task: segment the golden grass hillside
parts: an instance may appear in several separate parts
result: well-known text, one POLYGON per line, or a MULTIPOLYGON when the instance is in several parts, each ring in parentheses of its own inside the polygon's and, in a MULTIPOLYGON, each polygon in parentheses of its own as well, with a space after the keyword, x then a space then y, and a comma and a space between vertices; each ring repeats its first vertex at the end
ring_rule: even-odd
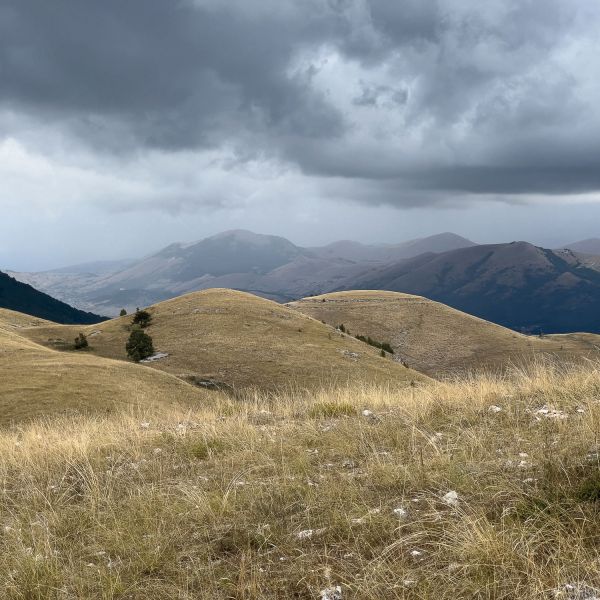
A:
POLYGON ((502 378, 484 377, 393 391, 372 387, 354 387, 304 395, 255 395, 244 402, 221 398, 198 410, 59 419, 0 433, 0 589, 5 600, 60 600, 70 598, 109 600, 275 599, 450 600, 461 598, 592 600, 600 595, 600 445, 600 370, 592 365, 564 370, 540 366, 502 378))
POLYGON ((524 335, 419 296, 386 291, 348 291, 306 298, 288 305, 303 313, 334 326, 344 325, 353 334, 369 336, 378 341, 389 342, 396 353, 396 358, 404 361, 417 370, 435 376, 464 372, 470 370, 505 369, 513 363, 520 364, 526 363, 539 356, 550 355, 569 361, 585 358, 597 358, 600 345, 600 336, 589 334, 579 334, 538 337, 524 335))
POLYGON ((37 417, 76 412, 91 413, 104 413, 127 407, 147 408, 159 406, 170 407, 179 403, 189 406, 207 402, 207 393, 193 387, 170 375, 137 365, 101 358, 85 352, 74 354, 59 352, 39 345, 21 335, 34 325, 48 327, 52 324, 10 311, 1 311, 0 316, 0 424, 5 425, 37 417))
MULTIPOLYGON (((213 289, 190 294, 158 304, 148 309, 152 316, 152 324, 147 330, 152 337, 156 351, 167 353, 169 357, 151 364, 153 368, 173 374, 183 379, 212 380, 239 389, 251 387, 271 390, 286 387, 315 387, 359 381, 405 385, 413 381, 426 380, 424 376, 400 365, 389 358, 382 358, 376 349, 345 335, 322 323, 284 306, 246 293, 223 289, 213 289)), ((26 334, 40 343, 60 347, 72 341, 79 331, 86 332, 93 354, 126 361, 125 345, 129 335, 132 316, 128 316, 85 328, 64 326, 39 327, 28 330, 26 334)))

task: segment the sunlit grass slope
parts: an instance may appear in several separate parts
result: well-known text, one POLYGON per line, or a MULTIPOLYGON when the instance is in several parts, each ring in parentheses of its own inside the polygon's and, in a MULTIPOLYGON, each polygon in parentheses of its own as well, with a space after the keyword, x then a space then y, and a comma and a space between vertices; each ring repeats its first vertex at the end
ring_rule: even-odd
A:
POLYGON ((207 401, 207 394, 169 375, 142 366, 101 358, 85 352, 74 354, 60 352, 43 347, 22 336, 25 327, 50 325, 17 313, 3 311, 0 315, 0 425, 15 423, 32 418, 73 412, 104 413, 113 411, 117 408, 130 407, 172 406, 178 403, 193 405, 207 401))
POLYGON ((351 333, 371 337, 379 341, 389 342, 399 357, 415 369, 433 375, 455 374, 473 369, 504 369, 513 364, 523 364, 540 355, 552 355, 568 361, 599 357, 600 335, 526 336, 419 296, 386 291, 350 291, 327 294, 303 299, 289 305, 303 313, 336 326, 343 324, 351 333))
MULTIPOLYGON (((378 350, 336 331, 329 326, 289 308, 250 294, 226 289, 213 289, 186 295, 148 308, 152 316, 152 324, 147 331, 153 337, 155 350, 169 354, 168 358, 152 363, 153 367, 183 378, 211 379, 238 389, 251 387, 271 390, 286 387, 318 387, 334 383, 343 384, 354 381, 404 385, 427 378, 387 357, 381 357, 378 350)), ((125 344, 129 334, 131 320, 129 316, 85 328, 60 326, 32 328, 27 334, 40 343, 60 345, 73 339, 80 330, 87 334, 92 352, 105 357, 126 360, 125 344)))
POLYGON ((600 371, 590 365, 564 372, 542 367, 504 379, 488 378, 425 385, 393 392, 362 386, 302 395, 257 395, 241 401, 222 398, 199 410, 62 419, 0 434, 0 588, 5 599, 209 599, 320 598, 356 598, 365 600, 487 598, 530 600, 543 598, 592 599, 599 586, 600 479, 598 433, 600 426, 600 371))

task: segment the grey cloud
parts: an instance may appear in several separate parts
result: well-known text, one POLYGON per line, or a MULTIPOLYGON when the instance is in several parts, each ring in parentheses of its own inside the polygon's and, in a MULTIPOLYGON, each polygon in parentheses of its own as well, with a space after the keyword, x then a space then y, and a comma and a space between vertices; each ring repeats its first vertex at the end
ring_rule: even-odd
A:
POLYGON ((600 122, 600 88, 592 83, 598 64, 600 12, 594 0, 495 0, 483 3, 469 0, 279 0, 211 1, 81 0, 6 0, 0 8, 0 107, 55 127, 85 142, 101 155, 109 154, 234 148, 234 165, 263 157, 302 171, 308 178, 361 180, 361 184, 341 187, 350 200, 406 206, 443 203, 444 193, 511 195, 534 193, 571 194, 599 190, 600 122))

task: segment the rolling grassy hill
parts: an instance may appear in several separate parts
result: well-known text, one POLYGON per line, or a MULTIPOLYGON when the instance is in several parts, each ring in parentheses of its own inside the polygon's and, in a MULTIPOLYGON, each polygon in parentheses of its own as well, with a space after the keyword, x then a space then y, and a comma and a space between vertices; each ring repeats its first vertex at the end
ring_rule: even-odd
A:
POLYGON ((95 356, 88 352, 70 353, 60 352, 40 345, 22 335, 38 327, 61 327, 54 324, 7 310, 0 310, 0 426, 40 417, 45 418, 67 413, 103 414, 127 407, 132 410, 147 410, 151 408, 174 406, 179 403, 185 406, 191 406, 206 402, 208 394, 168 374, 141 366, 95 356))
POLYGON ((304 299, 287 305, 336 327, 342 323, 353 334, 369 336, 378 341, 391 343, 399 359, 405 360, 412 368, 431 375, 454 373, 471 369, 506 368, 512 363, 524 363, 539 355, 552 355, 567 361, 583 357, 597 358, 600 347, 600 335, 586 335, 526 336, 419 296, 386 291, 351 291, 327 294, 304 299))
MULTIPOLYGON (((329 326, 289 308, 247 293, 221 289, 210 289, 163 302, 149 308, 153 321, 147 331, 153 337, 155 350, 169 354, 168 358, 152 363, 152 367, 189 381, 211 381, 238 389, 250 388, 271 389, 294 386, 315 387, 359 381, 403 385, 427 379, 422 375, 404 367, 388 357, 382 358, 376 349, 334 330, 329 326)), ((108 358, 126 360, 125 345, 129 335, 131 315, 85 328, 54 325, 27 330, 27 335, 35 341, 58 349, 67 347, 80 330, 87 334, 92 353, 108 358)))

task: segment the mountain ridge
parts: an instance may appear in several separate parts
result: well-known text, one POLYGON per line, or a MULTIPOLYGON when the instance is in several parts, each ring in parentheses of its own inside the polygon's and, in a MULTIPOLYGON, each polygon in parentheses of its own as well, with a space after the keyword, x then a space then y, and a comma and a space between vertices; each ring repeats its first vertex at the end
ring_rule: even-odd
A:
POLYGON ((18 281, 4 272, 0 272, 0 308, 6 309, 65 324, 92 324, 100 322, 105 318, 95 314, 77 309, 38 290, 27 284, 18 281))

